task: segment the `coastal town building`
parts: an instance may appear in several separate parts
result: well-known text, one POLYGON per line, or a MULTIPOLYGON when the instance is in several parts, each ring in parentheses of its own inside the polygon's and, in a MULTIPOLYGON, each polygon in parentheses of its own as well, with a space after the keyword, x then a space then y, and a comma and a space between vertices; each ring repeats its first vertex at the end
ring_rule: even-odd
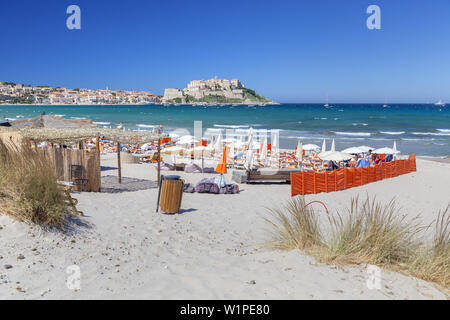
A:
POLYGON ((58 87, 54 88, 47 86, 30 86, 8 82, 0 82, 0 103, 9 103, 13 104, 20 103, 61 104, 138 104, 159 103, 159 98, 149 92, 139 91, 109 90, 97 89, 99 90, 83 89, 70 89, 58 87))
POLYGON ((206 80, 192 80, 187 86, 187 87, 181 90, 172 88, 166 89, 162 101, 166 103, 167 102, 176 101, 182 103, 190 102, 198 100, 206 99, 209 97, 217 97, 220 99, 234 101, 240 101, 245 99, 244 85, 237 79, 227 80, 229 79, 221 79, 217 78, 206 80))

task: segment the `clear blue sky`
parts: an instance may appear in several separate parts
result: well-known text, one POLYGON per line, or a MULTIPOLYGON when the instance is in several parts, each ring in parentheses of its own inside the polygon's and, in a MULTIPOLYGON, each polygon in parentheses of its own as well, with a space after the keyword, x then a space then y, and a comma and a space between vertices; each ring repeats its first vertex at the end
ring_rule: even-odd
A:
POLYGON ((239 0, 216 1, 88 0, 56 0, 48 1, 22 0, 18 1, 2 1, 0 8, 0 27, 2 31, 0 46, 0 80, 37 85, 65 86, 69 88, 101 88, 146 90, 161 95, 166 87, 184 88, 190 80, 217 77, 241 79, 247 87, 280 102, 323 102, 328 92, 330 102, 413 102, 434 102, 441 99, 450 103, 450 0, 297 0, 285 1, 239 0), (67 30, 66 25, 66 9, 71 3, 81 7, 81 30, 67 30), (368 30, 366 26, 366 9, 372 3, 381 7, 381 30, 368 30))

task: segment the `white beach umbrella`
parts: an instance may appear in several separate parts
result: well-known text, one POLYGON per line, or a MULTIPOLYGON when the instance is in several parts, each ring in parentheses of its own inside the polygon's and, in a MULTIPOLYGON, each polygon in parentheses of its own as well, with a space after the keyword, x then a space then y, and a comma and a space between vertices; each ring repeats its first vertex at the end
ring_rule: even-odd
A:
POLYGON ((322 145, 321 152, 325 152, 326 150, 326 141, 324 138, 322 145))
POLYGON ((349 160, 353 158, 353 156, 347 153, 346 153, 335 151, 331 152, 326 152, 326 154, 322 155, 323 154, 319 154, 319 158, 323 159, 321 160, 332 161, 342 161, 349 160))
POLYGON ((172 147, 168 147, 161 150, 161 153, 166 154, 178 154, 186 149, 183 148, 178 146, 174 146, 172 147))
POLYGON ((196 142, 195 138, 191 135, 187 135, 180 137, 180 138, 176 143, 176 144, 181 145, 190 145, 196 142))
POLYGON ((218 151, 219 152, 223 151, 222 150, 222 142, 223 138, 222 137, 222 133, 220 132, 218 137, 216 141, 215 142, 214 149, 218 151))
POLYGON ((303 146, 303 150, 308 151, 320 150, 320 147, 318 145, 312 144, 306 144, 303 146))
POLYGON ((272 154, 275 154, 279 152, 279 138, 278 131, 274 131, 271 138, 272 147, 271 145, 272 154))
POLYGON ((234 157, 233 157, 235 153, 235 142, 231 142, 230 144, 229 153, 233 159, 234 161, 234 157))
POLYGON ((397 151, 392 148, 384 147, 385 148, 381 148, 373 150, 372 153, 379 154, 395 154, 400 152, 398 151, 397 151))
POLYGON ((329 150, 334 152, 335 150, 336 152, 335 147, 335 139, 333 139, 332 142, 331 150, 329 150))
POLYGON ((260 158, 262 161, 266 161, 267 157, 268 148, 267 145, 267 138, 265 138, 262 148, 261 152, 260 153, 260 158))
POLYGON ((362 151, 360 152, 367 153, 371 150, 374 150, 375 148, 367 146, 359 146, 358 148, 362 151))
POLYGON ((215 139, 214 141, 214 136, 211 136, 210 142, 208 146, 211 148, 214 148, 214 143, 215 139))
POLYGON ((250 171, 252 170, 253 166, 253 150, 249 149, 248 149, 246 153, 245 161, 244 166, 244 168, 250 171))
POLYGON ((363 153, 362 149, 361 149, 358 147, 351 147, 341 151, 342 152, 350 154, 356 154, 363 153))
POLYGON ((298 141, 298 144, 296 153, 297 161, 299 162, 303 161, 303 149, 302 142, 300 141, 298 141))

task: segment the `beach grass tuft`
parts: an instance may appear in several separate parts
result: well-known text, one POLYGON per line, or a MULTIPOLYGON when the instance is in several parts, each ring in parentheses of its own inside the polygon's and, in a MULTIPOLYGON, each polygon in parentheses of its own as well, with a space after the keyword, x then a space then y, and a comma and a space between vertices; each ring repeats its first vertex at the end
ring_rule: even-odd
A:
POLYGON ((266 219, 273 228, 273 240, 269 243, 273 248, 285 250, 295 249, 306 250, 315 247, 321 247, 323 244, 323 236, 322 236, 318 217, 312 208, 305 208, 306 205, 304 197, 295 197, 288 202, 283 209, 269 209, 275 219, 273 220, 266 219))
POLYGON ((434 226, 434 238, 430 245, 426 245, 418 250, 415 255, 412 256, 408 264, 408 270, 412 275, 425 280, 435 282, 447 288, 450 287, 450 205, 446 209, 440 212, 434 226))
POLYGON ((421 226, 418 222, 418 217, 408 220, 397 206, 394 199, 384 205, 368 197, 363 202, 356 198, 352 200, 345 216, 339 213, 329 216, 322 225, 319 220, 319 215, 311 208, 305 209, 305 201, 303 196, 297 196, 289 201, 287 205, 280 209, 269 209, 272 219, 267 219, 271 225, 272 237, 269 243, 274 249, 289 250, 299 249, 312 256, 322 262, 340 265, 365 264, 370 264, 406 273, 425 280, 435 282, 447 288, 450 284, 450 211, 449 207, 439 214, 435 226, 434 238, 431 244, 422 240, 421 234, 431 226, 421 226))
POLYGON ((11 144, 6 145, 4 142, 0 141, 0 214, 7 215, 17 220, 50 228, 63 228, 68 215, 68 210, 67 197, 62 190, 58 187, 56 174, 54 170, 48 163, 43 154, 34 150, 27 144, 19 146, 11 144))

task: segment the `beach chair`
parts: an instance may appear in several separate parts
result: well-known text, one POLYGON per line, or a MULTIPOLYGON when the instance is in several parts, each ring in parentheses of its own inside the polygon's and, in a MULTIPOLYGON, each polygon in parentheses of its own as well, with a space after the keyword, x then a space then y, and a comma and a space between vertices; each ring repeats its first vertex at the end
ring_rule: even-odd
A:
POLYGON ((88 179, 83 178, 83 167, 80 165, 71 165, 70 175, 70 179, 73 184, 74 184, 76 192, 77 191, 85 191, 85 188, 88 182, 88 179))

